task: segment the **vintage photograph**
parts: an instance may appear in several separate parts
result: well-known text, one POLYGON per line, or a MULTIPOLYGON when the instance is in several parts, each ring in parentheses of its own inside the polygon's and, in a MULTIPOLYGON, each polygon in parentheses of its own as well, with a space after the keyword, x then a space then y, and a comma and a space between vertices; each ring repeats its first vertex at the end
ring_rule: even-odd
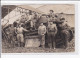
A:
POLYGON ((27 4, 25 5, 2 5, 1 8, 2 12, 1 10, 2 15, 1 20, 1 24, 2 30, 1 28, 2 34, 2 53, 60 53, 75 52, 75 4, 27 4))

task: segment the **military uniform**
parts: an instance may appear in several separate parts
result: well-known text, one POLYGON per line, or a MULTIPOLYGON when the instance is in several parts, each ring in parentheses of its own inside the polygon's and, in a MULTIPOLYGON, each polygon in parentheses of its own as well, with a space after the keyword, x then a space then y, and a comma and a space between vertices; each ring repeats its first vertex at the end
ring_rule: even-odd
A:
POLYGON ((62 22, 61 29, 61 34, 63 42, 65 48, 69 47, 68 46, 69 35, 67 34, 69 34, 68 29, 67 31, 68 26, 66 22, 64 22, 63 24, 62 22), (63 36, 64 36, 64 37, 63 38, 63 36))
POLYGON ((44 49, 45 43, 45 38, 46 30, 46 26, 42 25, 44 26, 39 26, 38 31, 40 42, 41 45, 44 49))
POLYGON ((33 20, 33 18, 35 16, 32 15, 28 15, 28 20, 26 20, 30 22, 30 29, 31 31, 34 25, 33 20))
POLYGON ((65 49, 68 45, 69 35, 68 29, 68 25, 67 22, 63 21, 62 23, 58 24, 58 28, 59 32, 58 30, 60 36, 62 39, 63 45, 65 49))
POLYGON ((49 13, 50 19, 51 21, 55 21, 55 14, 53 13, 49 13))
POLYGON ((55 36, 57 32, 57 29, 56 24, 50 24, 47 29, 48 39, 48 44, 50 48, 55 48, 55 36))
POLYGON ((14 27, 14 48, 16 46, 17 42, 17 29, 18 28, 14 27))
POLYGON ((24 40, 23 31, 28 31, 26 30, 22 27, 18 27, 17 30, 17 35, 18 45, 22 47, 24 47, 24 40))
POLYGON ((14 39, 14 29, 11 27, 9 27, 8 31, 8 35, 9 41, 8 39, 9 45, 9 47, 13 47, 14 41, 13 43, 14 39))

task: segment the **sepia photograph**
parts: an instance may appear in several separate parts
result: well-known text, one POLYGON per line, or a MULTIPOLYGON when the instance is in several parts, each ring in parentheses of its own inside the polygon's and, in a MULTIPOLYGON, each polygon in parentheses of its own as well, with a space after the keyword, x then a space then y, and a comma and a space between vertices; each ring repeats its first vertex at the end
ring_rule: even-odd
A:
POLYGON ((2 34, 2 53, 60 53, 75 52, 75 4, 27 4, 23 5, 2 5, 1 8, 1 14, 2 12, 1 20, 1 24, 2 30, 1 28, 2 34))

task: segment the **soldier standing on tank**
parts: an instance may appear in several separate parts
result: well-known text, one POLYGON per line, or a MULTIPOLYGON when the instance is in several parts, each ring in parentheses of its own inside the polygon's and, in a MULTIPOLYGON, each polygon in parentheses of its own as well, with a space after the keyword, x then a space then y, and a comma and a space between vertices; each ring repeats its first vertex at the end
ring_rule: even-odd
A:
POLYGON ((53 10, 48 11, 51 12, 49 14, 51 22, 52 21, 54 21, 55 15, 53 10))
POLYGON ((54 17, 55 15, 53 10, 48 11, 50 12, 49 15, 50 17, 54 17))
POLYGON ((47 30, 48 38, 48 44, 50 48, 51 50, 51 48, 55 49, 55 36, 57 33, 57 29, 56 24, 53 24, 53 22, 49 22, 47 30))
POLYGON ((40 45, 43 49, 45 46, 45 37, 46 31, 46 27, 47 26, 43 25, 43 23, 41 23, 38 29, 38 33, 40 41, 40 45))

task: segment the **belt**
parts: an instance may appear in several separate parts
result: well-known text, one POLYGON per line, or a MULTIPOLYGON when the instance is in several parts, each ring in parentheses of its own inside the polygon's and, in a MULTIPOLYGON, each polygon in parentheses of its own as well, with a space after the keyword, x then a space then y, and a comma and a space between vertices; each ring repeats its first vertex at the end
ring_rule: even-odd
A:
POLYGON ((8 34, 12 34, 14 33, 10 33, 8 34))
POLYGON ((23 34, 21 33, 16 33, 19 34, 23 34))
POLYGON ((54 31, 48 31, 51 32, 56 32, 54 31))

